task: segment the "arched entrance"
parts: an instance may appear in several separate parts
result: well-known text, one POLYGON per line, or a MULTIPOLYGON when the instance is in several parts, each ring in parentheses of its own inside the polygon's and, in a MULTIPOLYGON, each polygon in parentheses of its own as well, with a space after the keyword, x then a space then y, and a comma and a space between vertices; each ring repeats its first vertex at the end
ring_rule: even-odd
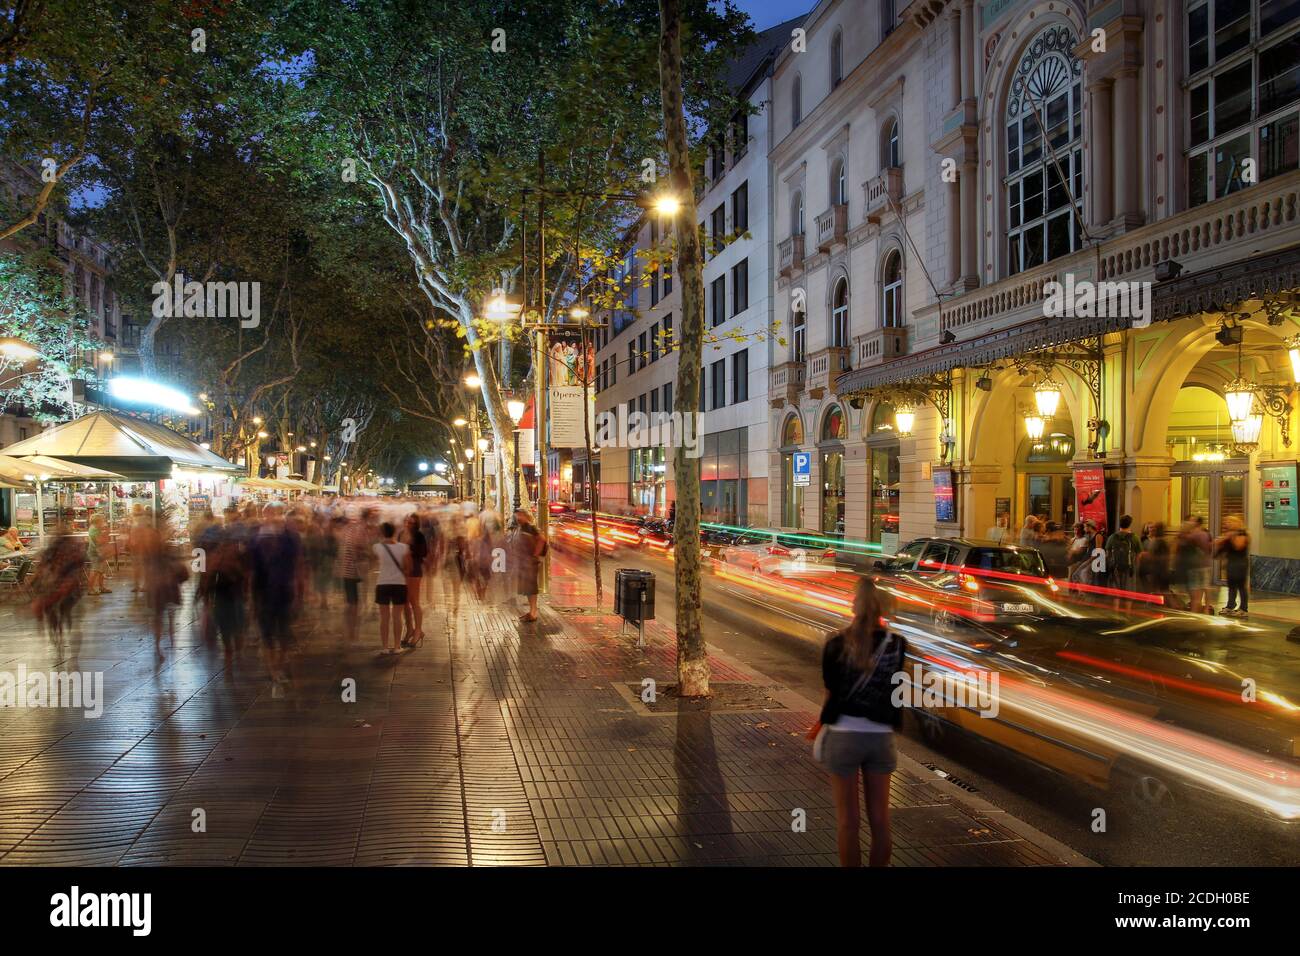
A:
POLYGON ((887 402, 877 402, 870 418, 866 436, 870 466, 870 511, 869 540, 881 543, 884 553, 893 553, 898 547, 901 494, 901 469, 899 456, 900 442, 895 429, 894 406, 887 402))
POLYGON ((822 419, 818 447, 820 455, 822 488, 820 530, 825 534, 843 537, 845 529, 845 492, 844 441, 848 432, 842 407, 834 403, 827 410, 822 419))
POLYGON ((796 484, 794 470, 794 454, 800 451, 804 440, 802 422, 797 413, 791 413, 782 425, 780 440, 781 472, 781 513, 780 523, 782 527, 797 528, 802 526, 805 485, 796 484))

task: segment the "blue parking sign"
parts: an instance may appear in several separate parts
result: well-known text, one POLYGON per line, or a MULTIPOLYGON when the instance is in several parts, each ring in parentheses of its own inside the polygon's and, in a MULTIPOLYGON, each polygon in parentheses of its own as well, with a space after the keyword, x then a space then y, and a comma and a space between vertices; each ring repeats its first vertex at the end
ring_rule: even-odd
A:
POLYGON ((809 485, 811 476, 810 470, 811 460, 811 453, 805 452, 795 452, 792 456, 793 485, 809 485))

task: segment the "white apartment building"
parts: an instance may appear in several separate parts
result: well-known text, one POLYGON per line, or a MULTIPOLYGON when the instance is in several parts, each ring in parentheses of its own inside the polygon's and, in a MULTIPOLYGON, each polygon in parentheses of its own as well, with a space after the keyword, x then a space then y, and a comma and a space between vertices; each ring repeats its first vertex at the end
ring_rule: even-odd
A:
MULTIPOLYGON (((731 69, 730 84, 751 104, 752 112, 738 117, 708 155, 697 204, 700 221, 709 239, 703 273, 706 306, 701 398, 701 500, 704 519, 742 525, 768 524, 768 478, 767 371, 772 347, 770 206, 767 155, 770 143, 771 64, 798 20, 765 30, 731 69)), ((680 321, 680 295, 669 263, 647 279, 643 271, 653 264, 648 251, 664 247, 669 241, 657 216, 650 212, 637 226, 624 269, 635 274, 626 308, 609 316, 609 328, 598 337, 596 411, 672 412, 679 354, 671 345, 680 321)), ((640 449, 604 449, 600 455, 600 499, 603 510, 666 516, 673 502, 673 449, 658 447, 640 449)))
POLYGON ((953 286, 959 270, 946 258, 946 217, 954 207, 931 145, 940 139, 943 116, 934 92, 947 33, 928 34, 897 16, 893 3, 862 0, 822 0, 803 22, 804 45, 787 44, 775 63, 772 118, 773 236, 778 255, 773 289, 775 318, 785 332, 774 350, 770 375, 769 490, 773 525, 860 538, 897 532, 905 459, 892 429, 867 430, 870 410, 837 394, 836 379, 848 369, 879 364, 908 351, 909 311, 933 299, 930 285, 953 286), (800 452, 811 457, 807 477, 794 473, 800 452))

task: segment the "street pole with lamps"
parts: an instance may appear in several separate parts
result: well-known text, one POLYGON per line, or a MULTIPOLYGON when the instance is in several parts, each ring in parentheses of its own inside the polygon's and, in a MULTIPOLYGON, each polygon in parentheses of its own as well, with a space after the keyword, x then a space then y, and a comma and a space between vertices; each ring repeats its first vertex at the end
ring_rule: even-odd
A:
POLYGON ((518 510, 520 506, 520 478, 521 470, 519 440, 519 423, 526 409, 526 403, 517 399, 507 401, 507 409, 514 426, 513 431, 514 459, 513 482, 513 510, 518 510))

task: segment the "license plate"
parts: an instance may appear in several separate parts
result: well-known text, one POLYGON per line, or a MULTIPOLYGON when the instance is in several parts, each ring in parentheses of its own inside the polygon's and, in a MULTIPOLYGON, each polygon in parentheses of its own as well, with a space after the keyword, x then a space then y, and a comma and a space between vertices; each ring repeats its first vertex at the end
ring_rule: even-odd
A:
POLYGON ((701 548, 700 553, 701 557, 711 557, 711 551, 706 548, 701 548))
POLYGON ((1032 613, 1035 609, 1035 605, 1028 603, 1004 603, 999 606, 1003 612, 1010 613, 1032 613))

